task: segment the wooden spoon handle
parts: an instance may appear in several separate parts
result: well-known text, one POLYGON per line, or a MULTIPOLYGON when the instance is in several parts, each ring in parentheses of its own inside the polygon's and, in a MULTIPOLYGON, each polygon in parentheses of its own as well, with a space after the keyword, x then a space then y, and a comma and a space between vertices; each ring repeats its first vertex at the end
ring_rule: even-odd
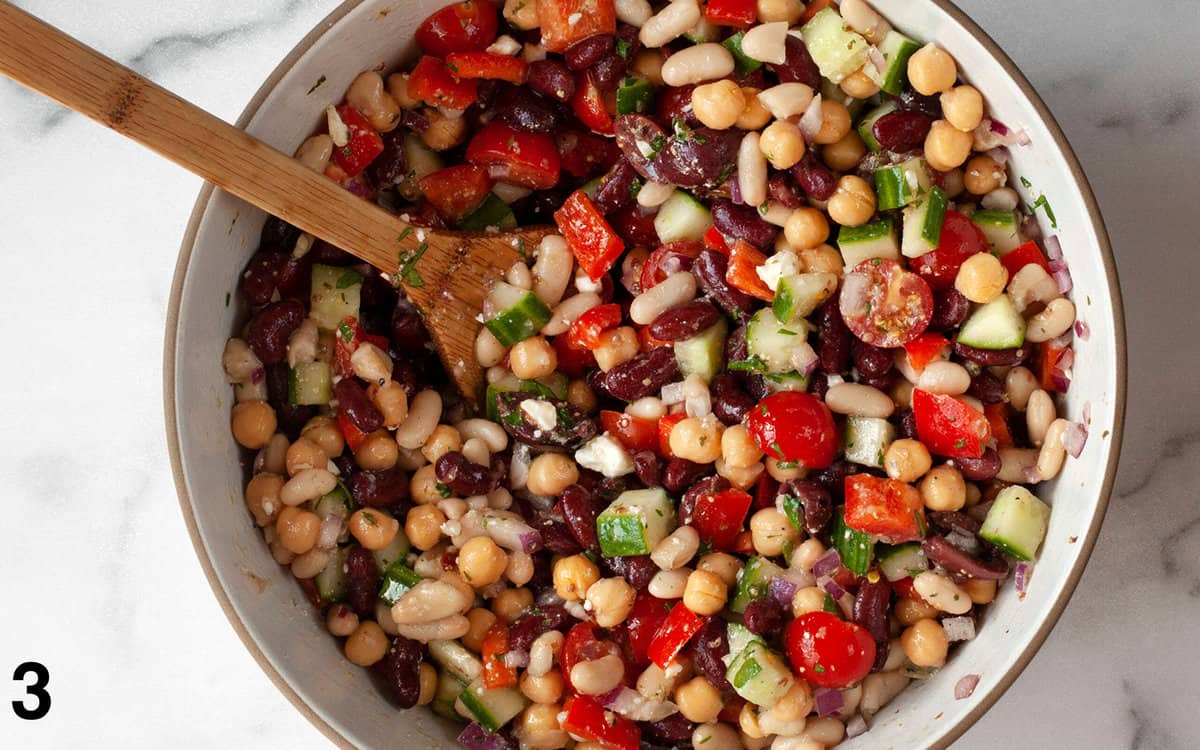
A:
POLYGON ((362 257, 365 250, 391 240, 406 227, 399 219, 369 202, 356 197, 332 181, 300 164, 295 160, 182 99, 42 21, 0 0, 0 73, 59 102, 144 145, 225 190, 329 242, 362 257))

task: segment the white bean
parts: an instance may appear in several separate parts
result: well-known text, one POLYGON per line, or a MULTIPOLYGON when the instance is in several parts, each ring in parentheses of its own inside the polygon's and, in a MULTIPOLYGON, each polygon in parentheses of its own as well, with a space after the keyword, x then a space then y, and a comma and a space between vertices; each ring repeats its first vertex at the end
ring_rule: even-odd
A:
POLYGON ((296 506, 308 501, 322 496, 332 491, 337 485, 336 477, 324 468, 309 468, 301 471, 287 481, 280 492, 280 499, 285 505, 296 506))
POLYGON ((1075 307, 1071 301, 1064 297, 1059 297, 1049 302, 1043 310, 1028 320, 1025 339, 1030 342, 1039 343, 1052 340, 1067 332, 1075 321, 1076 313, 1075 307))
POLYGON ((222 358, 223 367, 231 383, 250 381, 255 372, 263 368, 263 364, 245 341, 239 338, 229 338, 226 343, 222 358))
POLYGON ((410 403, 408 415, 395 432, 395 438, 400 448, 416 449, 422 447, 436 428, 441 417, 442 409, 442 399, 436 390, 427 389, 417 394, 410 403))
POLYGON ((351 357, 351 364, 356 376, 366 381, 382 384, 390 380, 394 364, 387 352, 371 342, 360 342, 351 357))
POLYGON ((834 746, 845 738, 845 726, 840 720, 831 716, 811 718, 807 723, 804 731, 801 736, 810 740, 820 743, 824 746, 834 746))
POLYGON ((307 138, 296 151, 294 158, 306 167, 316 172, 323 173, 332 155, 334 146, 333 140, 326 133, 307 138))
POLYGON ((1059 418, 1052 423, 1046 433, 1044 441, 1037 460, 1037 468, 1040 480, 1045 481, 1055 478, 1061 470, 1066 457, 1066 453, 1063 441, 1063 435, 1069 423, 1066 419, 1059 418))
POLYGON ((652 16, 653 12, 648 0, 614 0, 615 12, 618 19, 624 23, 638 27, 644 25, 652 16))
POLYGON ((269 398, 269 392, 265 380, 257 383, 251 381, 239 382, 234 384, 235 399, 237 403, 249 401, 267 401, 269 398))
POLYGON ((399 625, 425 624, 446 618, 469 606, 471 602, 462 590, 444 581, 435 579, 425 579, 401 596, 392 607, 391 611, 394 621, 399 625))
POLYGON ((550 234, 543 238, 536 253, 536 259, 532 268, 533 290, 539 299, 549 306, 557 305, 562 298, 568 285, 571 281, 574 268, 574 258, 565 241, 560 235, 550 234))
POLYGON ((892 28, 890 24, 863 0, 843 0, 839 7, 839 11, 846 23, 855 31, 861 34, 872 44, 879 44, 892 28))
POLYGON ((1056 408, 1051 397, 1047 391, 1039 388, 1030 395, 1026 409, 1026 421, 1028 437, 1034 446, 1041 446, 1049 428, 1056 417, 1056 408))
POLYGON ((961 365, 953 362, 942 360, 935 360, 927 365, 918 378, 917 386, 923 390, 938 394, 957 395, 966 393, 971 383, 971 377, 967 370, 961 365))
POLYGON ((693 750, 741 750, 741 744, 737 730, 733 726, 719 722, 714 723, 697 725, 692 735, 691 740, 693 750))
POLYGON ((459 422, 456 426, 461 436, 465 441, 476 437, 484 442, 491 453, 498 453, 504 450, 508 444, 508 437, 506 432, 497 424, 488 420, 480 418, 471 418, 459 422))
POLYGON ((786 41, 789 27, 787 21, 777 21, 757 25, 745 32, 742 42, 742 51, 746 56, 759 61, 777 65, 786 62, 786 41))
POLYGON ((391 636, 399 635, 398 626, 391 617, 390 611, 390 607, 384 600, 377 600, 375 608, 375 620, 386 633, 391 636))
POLYGON ((677 0, 667 4, 661 11, 643 22, 639 34, 639 39, 646 48, 658 48, 685 33, 699 23, 702 15, 699 3, 695 0, 677 0))
POLYGON ((489 368, 500 363, 507 352, 507 348, 502 344, 488 328, 481 326, 475 342, 475 353, 477 362, 484 368, 489 368))
MULTIPOLYGON (((769 223, 780 227, 784 227, 794 210, 777 201, 769 201, 766 212, 761 214, 762 218, 769 223)), ((786 244, 786 238, 784 234, 780 233, 779 237, 783 240, 785 249, 790 249, 786 244)))
POLYGON ((412 624, 401 624, 397 623, 396 628, 399 634, 411 639, 426 643, 435 640, 450 640, 463 637, 470 630, 470 623, 465 616, 456 614, 445 618, 426 623, 412 624))
POLYGON ((472 462, 481 466, 487 466, 490 464, 491 452, 485 442, 479 438, 472 438, 464 440, 461 451, 466 458, 472 462))
POLYGON ((969 612, 973 605, 969 595, 947 577, 931 571, 919 573, 913 580, 913 588, 926 602, 941 611, 957 615, 969 612))
POLYGON ((648 208, 653 208, 662 205, 674 193, 674 187, 670 184, 651 181, 645 183, 639 191, 637 197, 637 201, 640 206, 648 208))
POLYGON ((669 570, 661 570, 652 577, 647 587, 648 593, 657 598, 667 600, 682 598, 685 592, 687 580, 691 572, 691 570, 684 568, 669 570))
POLYGON ((700 538, 698 533, 692 526, 681 526, 659 542, 651 553, 651 560, 663 570, 674 570, 687 564, 695 555, 699 548, 700 538))
POLYGON ((506 272, 505 277, 506 282, 515 287, 526 290, 531 290, 533 283, 533 277, 528 265, 522 261, 518 261, 513 263, 506 272))
POLYGON ((909 678, 901 672, 895 671, 889 671, 870 674, 863 680, 862 698, 860 704, 861 713, 867 717, 873 716, 884 706, 899 694, 908 684, 909 678))
POLYGON ((570 682, 578 692, 585 695, 602 695, 609 692, 619 685, 624 674, 624 662, 618 654, 608 654, 600 658, 588 661, 582 661, 575 664, 570 671, 570 682))
POLYGON ((528 554, 520 551, 510 551, 505 573, 505 577, 516 586, 523 586, 531 580, 534 572, 534 565, 532 557, 528 554))
POLYGON ((893 412, 896 405, 887 394, 880 390, 871 386, 855 383, 841 383, 828 388, 825 399, 827 407, 834 413, 864 417, 888 418, 893 412))
POLYGON ((824 750, 824 745, 808 738, 804 737, 802 733, 797 735, 777 735, 770 745, 771 750, 824 750))
POLYGON ((982 197, 981 202, 983 208, 990 210, 995 210, 1010 211, 1016 209, 1019 204, 1019 197, 1014 189, 1006 187, 1002 187, 991 191, 982 197))
POLYGON ((553 667, 554 661, 561 648, 564 641, 564 636, 560 631, 551 630, 538 637, 530 647, 530 659, 526 672, 536 677, 545 676, 553 667))
POLYGON ((728 49, 717 43, 702 43, 685 48, 671 55, 663 64, 662 73, 664 81, 669 86, 681 86, 724 78, 732 74, 734 67, 734 60, 728 49))
POLYGON ((554 308, 550 318, 541 330, 542 335, 553 336, 560 335, 566 332, 579 316, 591 308, 601 304, 601 300, 598 294, 587 292, 583 292, 574 295, 562 301, 554 308))
POLYGON ((300 580, 307 580, 314 577, 326 568, 329 562, 331 555, 329 550, 316 547, 303 554, 298 556, 291 562, 290 569, 293 576, 300 580))
POLYGON ((307 318, 290 334, 287 346, 287 359, 289 366, 295 368, 298 364, 315 362, 318 351, 319 332, 315 319, 307 318))
POLYGON ((1022 312, 1034 302, 1048 302, 1060 294, 1057 283, 1039 264, 1031 263, 1021 268, 1012 278, 1009 283, 1008 294, 1018 312, 1022 312))
POLYGON ((1036 470, 1036 466, 1039 455, 1039 451, 1035 449, 1007 448, 999 448, 999 453, 1001 461, 1001 468, 995 477, 1001 481, 1013 483, 1028 483, 1030 478, 1026 475, 1028 470, 1036 470))
POLYGON ((805 84, 797 82, 787 82, 768 88, 758 94, 759 101, 777 119, 785 119, 801 114, 807 110, 814 97, 814 92, 812 88, 805 84))
POLYGON ((1016 366, 1005 377, 1006 395, 1011 406, 1016 410, 1022 412, 1026 410, 1029 399, 1033 392, 1038 389, 1038 381, 1035 375, 1028 369, 1022 366, 1016 366))
POLYGON ((762 152, 760 145, 760 135, 756 132, 749 132, 743 138, 740 144, 737 157, 738 183, 743 200, 748 206, 759 206, 767 200, 767 176, 768 172, 767 161, 762 152))
POLYGON ((632 416, 645 420, 656 421, 662 418, 666 413, 666 406, 660 398, 652 396, 648 396, 637 400, 632 403, 626 408, 626 412, 632 416))
POLYGON ((695 299, 697 288, 695 277, 690 271, 678 271, 650 289, 638 295, 630 304, 630 317, 636 323, 642 325, 649 324, 662 313, 672 308, 695 299))
POLYGON ((689 671, 675 661, 669 668, 670 672, 665 671, 656 664, 651 664, 639 675, 636 685, 637 692, 645 698, 654 701, 668 700, 678 683, 688 676, 689 671))

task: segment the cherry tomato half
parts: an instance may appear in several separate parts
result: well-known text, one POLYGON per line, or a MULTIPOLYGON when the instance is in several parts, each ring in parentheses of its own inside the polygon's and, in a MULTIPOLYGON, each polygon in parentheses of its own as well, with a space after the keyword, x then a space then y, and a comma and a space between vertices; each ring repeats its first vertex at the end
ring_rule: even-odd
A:
POLYGON ((693 261, 705 248, 702 244, 693 240, 678 240, 663 245, 654 250, 642 265, 639 278, 641 291, 646 291, 664 280, 670 275, 678 271, 690 269, 693 261))
POLYGON ((466 0, 445 7, 426 18, 417 29, 415 37, 420 49, 427 54, 442 57, 452 53, 484 50, 496 39, 498 24, 496 9, 488 0, 466 0))
POLYGON ((893 348, 905 345, 925 331, 931 320, 934 308, 933 297, 930 287, 921 277, 904 269, 898 262, 888 259, 875 258, 861 262, 850 272, 846 274, 839 300, 841 314, 848 328, 865 343, 884 348, 893 348))
POLYGON ((834 460, 837 449, 837 433, 831 412, 821 400, 811 394, 795 391, 783 391, 767 396, 749 412, 748 429, 761 451, 781 461, 798 462, 805 467, 815 469, 828 467, 834 460))
POLYGON ((818 611, 804 614, 792 621, 786 628, 785 639, 788 656, 800 677, 817 686, 828 688, 844 688, 860 681, 869 673, 875 659, 876 646, 868 631, 859 625, 844 621, 829 612, 818 611))
POLYGON ((939 246, 932 251, 910 261, 910 267, 934 289, 943 290, 953 287, 956 276, 960 267, 966 259, 975 254, 988 251, 988 244, 982 232, 968 217, 954 210, 947 210, 940 237, 939 246))

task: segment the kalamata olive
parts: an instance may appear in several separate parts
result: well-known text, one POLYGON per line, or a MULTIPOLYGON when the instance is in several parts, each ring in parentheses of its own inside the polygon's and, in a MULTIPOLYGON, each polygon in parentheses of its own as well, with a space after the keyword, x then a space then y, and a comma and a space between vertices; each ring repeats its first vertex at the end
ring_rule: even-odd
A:
POLYGON ((833 173, 812 151, 808 151, 797 164, 790 168, 790 173, 802 191, 809 197, 815 200, 828 200, 833 194, 836 188, 837 179, 833 173))
POLYGON ((788 208, 797 208, 804 205, 804 200, 788 172, 773 172, 768 179, 768 194, 772 200, 788 208))
POLYGON ((935 120, 942 118, 942 110, 939 95, 921 95, 907 85, 896 100, 899 109, 912 112, 919 112, 935 120))
POLYGON ((476 464, 468 459, 459 451, 449 451, 438 458, 435 467, 435 473, 438 481, 445 485, 459 497, 468 497, 486 494, 495 488, 495 481, 490 468, 476 464))
POLYGON ((748 345, 746 336, 747 328, 747 324, 742 324, 733 329, 733 330, 727 338, 725 344, 725 357, 727 362, 739 362, 748 358, 748 345))
POLYGON ((547 59, 529 63, 527 83, 529 88, 543 96, 563 102, 569 101, 574 93, 576 84, 573 76, 567 67, 562 62, 552 59, 547 59))
POLYGON ((713 413, 727 426, 740 424, 745 416, 756 403, 744 390, 736 377, 723 373, 715 377, 710 387, 713 413))
POLYGON ((560 120, 557 110, 551 103, 523 87, 510 86, 505 88, 496 106, 496 118, 518 131, 533 133, 552 133, 559 124, 560 120))
POLYGON ((601 552, 596 531, 596 519, 602 509, 590 491, 577 484, 569 485, 562 493, 558 505, 561 513, 571 533, 582 548, 597 555, 601 552))
POLYGON ((655 181, 662 181, 660 170, 657 163, 657 158, 666 145, 667 136, 663 129, 650 118, 639 114, 625 114, 617 117, 615 123, 615 136, 617 144, 625 158, 644 179, 655 181))
POLYGON ((821 75, 818 67, 812 58, 802 39, 789 34, 785 39, 785 63, 772 66, 781 83, 798 82, 808 85, 815 91, 819 91, 821 86, 821 75))
POLYGON ((745 311, 750 309, 754 302, 750 296, 728 284, 725 278, 727 263, 726 257, 715 251, 706 249, 699 254, 693 263, 692 270, 698 281, 699 285, 728 315, 740 315, 745 311))
POLYGON ((955 353, 964 358, 985 366, 1012 366, 1020 364, 1028 359, 1032 349, 1026 346, 1006 349, 982 349, 969 346, 956 341, 953 346, 955 353))
POLYGON ((893 415, 893 419, 897 422, 898 427, 898 431, 901 437, 911 439, 919 439, 917 429, 915 415, 911 408, 902 408, 893 415))
POLYGON ((987 370, 982 370, 972 376, 968 393, 977 398, 984 404, 992 404, 1004 402, 1006 398, 1006 385, 987 370))
POLYGON ((372 403, 359 383, 352 378, 343 378, 334 387, 334 395, 338 402, 338 409, 340 413, 344 414, 363 432, 370 433, 383 427, 383 417, 377 407, 372 403))
MULTIPOLYGON (((665 750, 669 748, 676 750, 681 747, 690 746, 690 741, 693 731, 694 725, 680 713, 675 713, 655 722, 641 722, 640 725, 648 736, 666 743, 655 745, 653 750, 665 750)), ((639 750, 646 750, 647 741, 643 740, 639 750)))
POLYGON ((969 480, 976 481, 990 480, 998 474, 1001 467, 1001 461, 997 449, 988 447, 980 457, 964 457, 956 458, 955 461, 964 477, 969 480))
POLYGON ((725 676, 727 667, 723 659, 729 652, 726 623, 718 616, 707 621, 695 637, 693 648, 693 663, 697 672, 703 676, 713 685, 723 692, 732 689, 725 676))
POLYGON ((965 513, 957 511, 930 511, 926 513, 928 521, 934 526, 948 531, 957 530, 969 535, 977 534, 983 524, 965 513))
POLYGON ((933 119, 919 112, 898 110, 882 116, 872 125, 872 133, 881 146, 890 151, 897 152, 904 152, 921 147, 932 126, 933 119))
POLYGON ((277 278, 289 255, 279 251, 265 251, 254 254, 243 272, 240 282, 240 290, 249 304, 257 307, 268 303, 275 291, 277 278))
POLYGON ((864 343, 856 338, 852 341, 852 354, 854 363, 861 374, 870 377, 879 377, 885 375, 893 369, 893 357, 890 350, 864 343))
POLYGON ((663 386, 679 379, 680 375, 677 361, 672 347, 660 347, 639 355, 632 360, 615 366, 598 378, 597 383, 602 390, 615 398, 629 402, 658 393, 663 386))
POLYGON ((702 300, 682 304, 665 311, 652 321, 649 328, 650 335, 660 340, 672 342, 690 338, 711 327, 721 318, 721 313, 711 304, 702 300))
POLYGON ((603 57, 590 66, 588 70, 588 77, 596 87, 602 91, 610 91, 616 89, 625 75, 634 57, 641 48, 638 27, 622 23, 618 30, 616 41, 616 50, 603 57))
POLYGON ((864 374, 860 375, 859 382, 885 392, 890 390, 895 384, 900 375, 894 370, 890 370, 880 375, 870 375, 864 374))
POLYGON ((767 250, 773 248, 780 228, 766 221, 755 207, 735 204, 730 199, 718 198, 712 201, 710 206, 714 226, 724 235, 735 240, 742 240, 760 249, 767 250))
POLYGON ((372 183, 378 187, 383 188, 393 185, 401 181, 408 174, 407 154, 404 148, 405 134, 409 131, 402 127, 397 127, 391 131, 382 134, 383 150, 369 165, 367 171, 372 183))
POLYGON ((563 51, 563 58, 568 68, 577 71, 590 67, 604 57, 612 53, 614 46, 615 36, 607 34, 597 34, 582 39, 572 44, 563 51))
MULTIPOLYGON (((681 525, 690 525, 697 500, 703 495, 721 492, 728 489, 732 486, 729 481, 722 477, 714 475, 693 482, 681 498, 678 508, 678 514, 681 525)), ((701 469, 708 470, 705 466, 701 465, 701 469)), ((679 494, 675 491, 668 490, 674 494, 679 494)))
POLYGON ((635 186, 640 186, 641 181, 637 172, 626 160, 622 159, 601 178, 594 200, 595 205, 605 214, 633 203, 636 195, 635 186))
POLYGON ((747 629, 756 634, 763 635, 779 631, 783 623, 783 614, 782 607, 773 599, 769 597, 751 601, 747 606, 743 614, 744 623, 747 629))
POLYGON ((859 582, 852 609, 853 621, 867 631, 877 643, 887 640, 889 636, 888 625, 888 614, 891 592, 891 587, 887 580, 882 578, 874 582, 863 577, 859 582))
POLYGON ((277 251, 290 253, 301 233, 300 229, 274 216, 268 216, 262 228, 260 235, 260 251, 277 251))
POLYGON ((929 327, 930 330, 946 332, 958 328, 965 320, 970 311, 971 307, 969 300, 954 288, 934 292, 934 310, 929 327))
POLYGON ((695 114, 692 105, 692 93, 696 86, 691 84, 678 87, 664 87, 657 90, 655 100, 657 121, 665 128, 669 130, 674 128, 677 121, 689 127, 701 126, 701 123, 695 114))
POLYGON ((842 374, 849 370, 851 358, 851 343, 853 338, 842 317, 837 297, 831 297, 818 308, 818 350, 821 370, 827 374, 842 374))
POLYGON ((975 558, 956 547, 941 535, 933 534, 926 538, 922 544, 922 548, 930 560, 940 565, 949 572, 979 579, 992 580, 1001 580, 1008 576, 1008 565, 1002 559, 985 561, 975 558))
POLYGON ((645 589, 659 569, 647 554, 638 556, 616 557, 603 557, 602 560, 608 570, 614 575, 622 576, 634 589, 641 591, 645 589))
POLYGON ((388 692, 397 705, 402 708, 410 708, 416 704, 420 694, 419 668, 423 657, 423 645, 419 642, 397 635, 384 658, 372 668, 381 677, 388 688, 388 692))
POLYGON ((346 486, 355 502, 358 506, 395 509, 409 499, 409 476, 402 468, 395 468, 375 471, 358 470, 352 473, 345 479, 346 486))
POLYGON ((658 154, 655 160, 656 169, 662 181, 683 187, 717 187, 727 179, 734 163, 743 133, 737 129, 717 130, 705 127, 698 127, 682 132, 677 130, 658 154))
POLYGON ((777 496, 790 496, 797 499, 804 511, 804 521, 805 527, 809 534, 814 536, 822 532, 832 518, 833 502, 830 493, 826 488, 816 481, 804 479, 786 480, 779 488, 777 496))
POLYGON ((562 401, 522 392, 500 393, 497 399, 497 411, 502 426, 515 439, 528 445, 551 450, 574 450, 596 435, 598 431, 595 421, 579 408, 562 401), (526 400, 542 401, 554 407, 556 419, 554 428, 544 429, 529 419, 528 415, 521 405, 526 400))
POLYGON ((247 342, 256 355, 264 364, 269 365, 281 362, 286 358, 288 340, 291 334, 303 321, 306 315, 303 304, 294 300, 282 300, 266 306, 252 317, 247 327, 247 342))
POLYGON ((414 133, 419 134, 425 133, 429 128, 429 118, 417 110, 401 109, 398 129, 406 129, 414 133))
POLYGON ((826 468, 810 474, 810 478, 816 482, 826 490, 835 501, 840 500, 844 493, 844 485, 845 477, 854 472, 846 461, 839 459, 826 468))
POLYGON ((647 450, 637 451, 633 456, 636 474, 640 481, 649 488, 661 486, 663 466, 659 458, 653 451, 647 450))
POLYGON ((356 544, 349 548, 346 561, 347 585, 347 603, 361 617, 373 618, 380 585, 380 572, 374 556, 367 550, 356 544))

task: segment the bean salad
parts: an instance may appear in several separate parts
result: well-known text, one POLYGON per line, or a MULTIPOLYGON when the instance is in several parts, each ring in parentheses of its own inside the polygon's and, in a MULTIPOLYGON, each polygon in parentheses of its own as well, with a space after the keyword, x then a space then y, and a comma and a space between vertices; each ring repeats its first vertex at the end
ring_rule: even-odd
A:
MULTIPOLYGON (((222 361, 236 394, 231 432, 249 456, 245 502, 278 564, 287 565, 352 663, 372 670, 396 707, 425 706, 465 726, 458 741, 474 750, 629 750, 662 748, 820 750, 867 731, 875 714, 913 680, 926 680, 987 622, 986 608, 1009 579, 1022 598, 1051 513, 1036 491, 1082 450, 1088 427, 1059 416, 1055 398, 1069 389, 1075 338, 1086 338, 1057 239, 1043 236, 1033 214, 1010 185, 1009 152, 1029 143, 1021 130, 998 122, 947 51, 903 34, 862 0, 506 0, 467 0, 442 7, 416 29, 417 58, 396 72, 363 71, 294 155, 301 163, 419 226, 493 232, 540 223, 558 227, 488 287, 475 348, 487 385, 476 401, 455 393, 400 282, 422 285, 419 247, 387 275, 273 217, 239 284, 250 317, 222 361)), ((968 698, 980 678, 963 674, 953 697, 968 698)))

